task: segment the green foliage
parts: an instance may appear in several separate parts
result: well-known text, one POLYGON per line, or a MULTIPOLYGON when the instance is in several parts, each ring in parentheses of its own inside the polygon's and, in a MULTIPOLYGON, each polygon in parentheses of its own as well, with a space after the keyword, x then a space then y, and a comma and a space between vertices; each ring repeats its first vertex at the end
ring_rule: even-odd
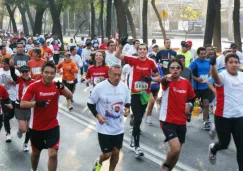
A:
POLYGON ((187 5, 186 4, 183 10, 181 15, 181 19, 187 21, 194 21, 198 20, 201 15, 202 17, 202 12, 198 10, 194 10, 191 6, 187 5))

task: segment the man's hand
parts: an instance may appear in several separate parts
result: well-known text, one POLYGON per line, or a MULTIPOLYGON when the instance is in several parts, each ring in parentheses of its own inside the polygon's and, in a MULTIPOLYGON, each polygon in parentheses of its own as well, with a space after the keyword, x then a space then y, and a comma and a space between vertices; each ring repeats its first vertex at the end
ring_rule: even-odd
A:
POLYGON ((123 46, 127 43, 128 35, 124 37, 121 37, 120 40, 120 44, 123 46))
POLYGON ((130 109, 128 108, 124 108, 123 114, 125 118, 126 117, 129 115, 130 111, 130 109))
POLYGON ((49 101, 45 100, 41 100, 43 101, 36 101, 35 106, 38 107, 46 107, 49 103, 49 101))
POLYGON ((172 78, 172 74, 168 74, 165 76, 166 80, 166 81, 170 82, 172 78))
POLYGON ((65 85, 61 82, 58 80, 57 82, 53 82, 56 84, 56 88, 59 89, 63 90, 65 87, 65 85))
POLYGON ((100 124, 103 125, 105 122, 106 118, 99 114, 97 114, 97 118, 100 124))
POLYGON ((10 66, 14 66, 14 62, 13 59, 10 59, 9 64, 10 66))
POLYGON ((13 109, 13 105, 11 104, 5 104, 5 107, 6 105, 9 109, 13 109))
POLYGON ((147 82, 147 83, 152 81, 152 78, 148 76, 142 76, 142 81, 147 82))
POLYGON ((105 79, 105 77, 103 76, 101 76, 99 77, 100 81, 104 81, 105 79))
POLYGON ((210 59, 210 64, 213 66, 217 65, 216 64, 216 57, 215 56, 211 56, 210 59))
POLYGON ((200 83, 203 83, 204 82, 203 78, 199 77, 199 79, 198 77, 196 81, 200 83))

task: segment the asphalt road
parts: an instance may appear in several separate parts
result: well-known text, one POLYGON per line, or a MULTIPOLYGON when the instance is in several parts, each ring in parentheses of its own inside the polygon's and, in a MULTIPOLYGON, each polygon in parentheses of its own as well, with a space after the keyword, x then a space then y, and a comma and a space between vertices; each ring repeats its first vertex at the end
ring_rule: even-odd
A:
MULTIPOLYGON (((84 83, 78 83, 74 97, 74 111, 70 112, 66 109, 66 104, 64 96, 60 98, 59 107, 59 116, 61 135, 61 139, 60 148, 58 154, 58 171, 91 171, 95 161, 101 153, 99 146, 95 129, 95 119, 88 109, 86 104, 89 93, 89 88, 86 88, 84 83)), ((179 171, 237 171, 236 152, 233 141, 231 143, 228 150, 218 152, 217 158, 217 162, 213 167, 208 160, 208 145, 213 141, 209 139, 208 132, 202 130, 202 115, 196 118, 192 118, 192 122, 188 124, 188 130, 186 138, 186 142, 183 146, 178 164, 174 170, 179 171)), ((116 171, 160 171, 160 165, 165 159, 168 148, 168 144, 163 142, 165 138, 160 128, 158 119, 159 115, 159 109, 155 107, 153 112, 152 125, 150 126, 143 122, 141 126, 142 131, 141 138, 141 146, 144 151, 145 157, 137 159, 129 145, 130 133, 129 116, 126 120, 125 125, 125 133, 123 147, 121 151, 120 158, 116 171)), ((5 143, 5 133, 3 128, 0 134, 0 171, 31 171, 30 152, 25 153, 21 151, 24 138, 20 139, 16 136, 17 126, 16 118, 11 120, 12 132, 12 143, 5 143)), ((38 171, 47 171, 47 164, 48 158, 46 149, 44 150, 41 155, 38 171)), ((109 162, 105 162, 102 167, 102 171, 108 171, 109 162)))

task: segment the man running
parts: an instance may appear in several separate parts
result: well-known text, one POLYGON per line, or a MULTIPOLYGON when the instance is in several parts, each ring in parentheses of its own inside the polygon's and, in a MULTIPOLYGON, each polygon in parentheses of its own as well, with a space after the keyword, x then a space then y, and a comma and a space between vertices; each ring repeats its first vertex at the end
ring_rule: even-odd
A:
POLYGON ((24 53, 24 47, 23 43, 17 43, 17 53, 12 55, 11 57, 14 61, 15 68, 17 68, 17 69, 22 66, 25 65, 27 65, 27 63, 30 59, 30 56, 29 55, 24 53))
POLYGON ((131 99, 129 91, 127 87, 124 83, 120 81, 121 79, 122 69, 120 65, 114 64, 109 69, 109 78, 96 86, 93 90, 87 104, 89 108, 93 115, 97 118, 96 123, 96 129, 98 133, 98 138, 101 150, 103 154, 100 155, 99 160, 97 160, 94 167, 92 171, 100 171, 101 169, 102 163, 106 160, 110 159, 109 171, 114 171, 119 159, 119 152, 122 147, 124 132, 124 123, 123 116, 126 117, 128 116, 130 108, 130 101, 131 99))
POLYGON ((62 83, 58 82, 54 83, 53 80, 56 74, 56 67, 54 63, 50 61, 45 63, 42 67, 42 79, 30 85, 26 90, 24 94, 20 103, 20 107, 24 109, 32 108, 29 129, 30 127, 30 138, 32 146, 31 160, 32 166, 32 171, 37 171, 38 164, 39 162, 40 154, 43 149, 48 149, 48 154, 49 158, 48 165, 48 171, 56 171, 57 167, 57 150, 59 149, 60 137, 60 132, 58 118, 58 100, 60 95, 64 95, 65 97, 70 99, 72 98, 72 94, 62 83))
POLYGON ((126 63, 127 63, 132 67, 132 71, 130 73, 129 80, 130 78, 131 100, 131 106, 134 117, 134 123, 130 146, 135 147, 135 151, 134 151, 137 157, 145 155, 140 147, 139 141, 140 137, 140 127, 142 120, 144 114, 149 100, 150 94, 150 89, 151 81, 158 82, 160 81, 160 76, 158 70, 154 61, 148 58, 147 57, 148 52, 148 48, 146 44, 140 44, 138 48, 138 57, 130 56, 125 56, 121 54, 123 46, 125 45, 127 41, 127 37, 121 39, 121 43, 117 49, 115 56, 126 63), (152 73, 154 73, 154 77, 152 77, 152 73))
POLYGON ((169 70, 169 74, 164 76, 162 80, 162 86, 163 92, 161 104, 160 117, 159 117, 161 128, 166 138, 165 141, 166 143, 168 141, 170 148, 169 152, 167 153, 167 157, 165 161, 162 166, 162 171, 171 171, 175 166, 179 158, 180 151, 183 143, 185 143, 186 130, 187 130, 186 126, 186 122, 187 118, 185 112, 185 108, 186 100, 189 99, 191 100, 195 98, 195 94, 190 82, 184 78, 180 77, 180 73, 183 69, 182 63, 177 59, 172 59, 168 65, 169 70))
POLYGON ((216 62, 216 58, 211 56, 210 63, 212 65, 211 72, 216 85, 216 95, 217 99, 215 115, 215 126, 219 141, 217 143, 213 143, 209 145, 209 160, 211 164, 216 164, 216 155, 219 150, 227 149, 230 143, 231 135, 232 134, 236 147, 237 155, 237 160, 239 168, 239 171, 243 171, 243 99, 242 101, 243 93, 243 73, 238 71, 240 64, 240 60, 237 54, 230 53, 226 55, 225 60, 226 70, 218 74, 217 70, 215 66, 216 62))

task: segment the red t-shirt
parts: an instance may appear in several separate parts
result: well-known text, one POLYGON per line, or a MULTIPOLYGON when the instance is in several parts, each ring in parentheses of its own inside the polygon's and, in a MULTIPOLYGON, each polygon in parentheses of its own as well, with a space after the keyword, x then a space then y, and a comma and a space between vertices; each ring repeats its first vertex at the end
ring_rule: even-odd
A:
POLYGON ((138 57, 130 56, 125 56, 124 59, 125 63, 129 64, 132 68, 132 71, 130 72, 129 81, 129 87, 131 91, 131 93, 136 93, 141 91, 145 91, 148 93, 150 93, 150 87, 151 83, 147 83, 143 81, 142 80, 142 76, 147 76, 151 77, 152 76, 152 72, 157 72, 157 68, 155 63, 152 59, 146 58, 146 60, 145 61, 141 61, 138 57))
POLYGON ((172 81, 166 86, 162 86, 163 91, 162 98, 160 113, 160 120, 163 121, 174 124, 183 125, 187 124, 186 123, 185 105, 188 98, 189 99, 193 99, 195 96, 195 94, 191 84, 189 81, 182 77, 177 81, 172 81))
POLYGON ((8 98, 9 96, 9 95, 6 89, 1 85, 0 86, 0 99, 3 99, 4 100, 8 98))
POLYGON ((107 44, 103 43, 102 43, 99 48, 101 50, 107 50, 107 44))
POLYGON ((57 117, 58 117, 58 103, 59 95, 61 95, 61 90, 57 89, 55 85, 55 83, 53 83, 49 85, 45 85, 41 80, 35 82, 28 86, 22 98, 22 100, 29 101, 33 100, 34 101, 46 100, 50 100, 48 105, 45 107, 34 107, 31 111, 31 115, 29 127, 34 130, 48 130, 54 128, 54 127, 59 125, 57 117))
POLYGON ((93 87, 101 81, 99 78, 100 76, 104 76, 102 77, 108 78, 108 73, 109 67, 107 66, 100 66, 98 67, 94 65, 93 65, 89 67, 86 75, 86 79, 91 79, 91 87, 92 85, 91 89, 91 91, 93 87))
POLYGON ((27 81, 26 81, 21 77, 17 77, 16 84, 19 84, 15 87, 17 88, 17 93, 18 97, 17 95, 17 100, 21 100, 22 97, 24 92, 25 92, 28 86, 34 82, 36 81, 32 79, 31 79, 27 81))

